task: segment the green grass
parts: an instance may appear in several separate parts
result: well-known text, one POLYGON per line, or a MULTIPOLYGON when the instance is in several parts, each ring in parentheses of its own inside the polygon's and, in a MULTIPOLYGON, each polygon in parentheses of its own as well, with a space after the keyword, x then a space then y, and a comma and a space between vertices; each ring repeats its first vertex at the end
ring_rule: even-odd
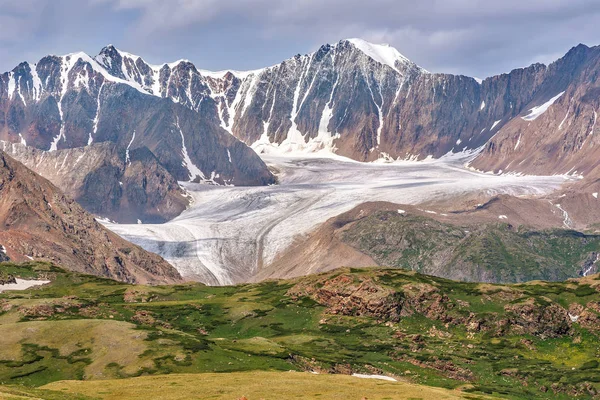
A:
MULTIPOLYGON (((27 390, 63 380, 125 379, 155 375, 267 371, 309 370, 334 373, 357 373, 390 375, 407 382, 450 389, 460 388, 474 394, 488 394, 514 399, 570 399, 575 391, 582 398, 592 398, 584 387, 599 390, 600 327, 586 327, 573 323, 566 334, 546 335, 518 331, 523 318, 508 309, 530 303, 534 305, 534 317, 550 307, 586 306, 591 302, 600 300, 594 281, 558 283, 536 282, 511 286, 458 282, 395 269, 344 269, 325 274, 286 281, 224 287, 209 287, 198 284, 151 287, 126 285, 109 280, 65 271, 47 264, 31 263, 25 265, 1 264, 0 268, 18 276, 51 279, 51 284, 23 291, 0 293, 0 335, 3 339, 0 351, 0 384, 27 390), (341 290, 346 284, 350 291, 371 281, 377 290, 359 295, 366 301, 379 301, 377 293, 385 293, 384 301, 399 302, 404 311, 398 319, 390 320, 386 314, 360 314, 358 305, 335 314, 318 294, 323 290, 341 290), (474 330, 469 327, 469 318, 479 321, 481 328, 474 330), (421 289, 429 294, 416 297, 421 289)), ((64 383, 70 393, 90 394, 94 384, 64 383)), ((553 325, 540 318, 539 324, 552 333, 553 325)), ((106 399, 114 395, 115 387, 107 387, 106 399)))
POLYGON ((59 382, 46 386, 56 392, 84 394, 107 400, 127 399, 144 400, 156 396, 156 386, 161 386, 161 399, 173 400, 194 398, 231 400, 244 396, 250 400, 261 399, 269 400, 290 399, 314 399, 333 400, 360 399, 364 397, 370 399, 408 400, 427 399, 452 400, 459 399, 482 399, 482 396, 472 396, 464 393, 417 385, 404 382, 390 382, 336 375, 316 375, 294 372, 249 372, 245 373, 185 375, 171 375, 167 377, 146 377, 121 380, 83 382, 73 381, 59 382))

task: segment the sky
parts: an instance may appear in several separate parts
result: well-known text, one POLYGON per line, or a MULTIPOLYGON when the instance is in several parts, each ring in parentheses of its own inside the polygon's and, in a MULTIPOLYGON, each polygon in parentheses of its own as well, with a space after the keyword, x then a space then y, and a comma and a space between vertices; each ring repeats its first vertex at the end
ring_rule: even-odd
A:
POLYGON ((0 0, 0 71, 9 71, 22 61, 35 62, 47 54, 66 54, 82 50, 94 56, 107 44, 143 57, 147 62, 158 64, 184 58, 194 62, 198 68, 212 70, 232 69, 241 70, 255 69, 276 64, 297 54, 310 53, 326 43, 334 43, 342 39, 357 37, 376 43, 389 43, 410 59, 429 71, 461 74, 483 78, 538 62, 551 63, 580 42, 591 46, 600 44, 600 0, 296 0, 0 0))

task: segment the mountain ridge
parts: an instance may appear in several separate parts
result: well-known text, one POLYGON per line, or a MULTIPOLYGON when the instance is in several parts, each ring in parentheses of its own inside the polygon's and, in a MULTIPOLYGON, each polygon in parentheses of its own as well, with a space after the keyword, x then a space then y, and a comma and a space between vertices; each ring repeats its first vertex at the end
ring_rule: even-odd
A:
POLYGON ((479 81, 468 76, 430 73, 408 60, 392 47, 351 39, 321 46, 316 52, 295 56, 273 66, 246 72, 205 72, 186 60, 156 65, 146 63, 142 57, 107 46, 94 58, 79 52, 64 56, 47 56, 34 65, 25 63, 0 77, 0 140, 28 145, 43 150, 81 148, 99 142, 113 142, 126 161, 130 150, 146 147, 176 181, 198 180, 215 184, 260 185, 275 183, 275 179, 261 159, 253 152, 292 155, 314 153, 335 154, 361 161, 420 160, 458 152, 484 149, 472 163, 473 168, 484 171, 546 174, 592 173, 598 160, 592 148, 582 146, 584 132, 592 132, 597 100, 594 77, 600 52, 598 47, 575 46, 560 59, 546 66, 538 63, 479 81), (554 111, 572 105, 568 118, 554 111), (547 130, 563 126, 565 131, 546 136, 547 130), (548 142, 542 150, 531 148, 541 141, 548 142))
MULTIPOLYGON (((548 65, 538 63, 480 80, 468 76, 429 72, 410 61, 391 46, 373 44, 360 39, 344 39, 332 45, 327 43, 314 52, 295 56, 273 66, 247 71, 224 70, 216 72, 199 69, 189 60, 182 59, 171 63, 149 64, 140 56, 118 49, 112 45, 105 46, 95 58, 81 52, 62 56, 46 56, 36 64, 22 63, 6 75, 8 98, 19 97, 25 106, 26 100, 22 93, 23 82, 19 70, 28 70, 31 76, 25 87, 32 92, 34 102, 43 90, 38 66, 49 58, 68 60, 59 80, 66 81, 72 65, 82 62, 109 82, 126 84, 141 93, 167 99, 199 113, 259 152, 330 151, 361 161, 372 161, 376 159, 420 159, 482 146, 510 120, 516 117, 548 90, 542 75, 573 54, 594 51, 594 47, 579 44, 567 52, 564 57, 548 65), (415 107, 429 109, 433 118, 426 117, 425 113, 415 111, 415 107), (524 93, 508 86, 518 79, 524 93), (444 106, 435 101, 449 101, 455 103, 444 106), (410 93, 413 86, 419 94, 410 93), (205 101, 212 103, 206 110, 205 101), (354 110, 349 117, 348 108, 354 110)), ((61 122, 61 128, 49 146, 50 151, 56 149, 59 141, 64 139, 65 128, 61 122)), ((19 136, 15 133, 7 140, 31 143, 20 131, 19 136)), ((94 142, 93 134, 78 140, 78 146, 94 142)), ((75 79, 77 88, 86 77, 79 72, 75 79)), ((98 114, 93 121, 94 134, 98 127, 98 114)), ((97 102, 100 109, 101 93, 97 94, 97 102)), ((63 92, 57 105, 62 104, 63 92)))

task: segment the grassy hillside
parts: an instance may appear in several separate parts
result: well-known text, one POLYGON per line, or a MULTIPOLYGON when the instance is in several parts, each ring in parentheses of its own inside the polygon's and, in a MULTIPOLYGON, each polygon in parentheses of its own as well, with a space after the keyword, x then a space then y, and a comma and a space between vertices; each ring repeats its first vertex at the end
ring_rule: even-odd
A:
POLYGON ((156 396, 156 387, 162 387, 161 399, 168 400, 202 399, 231 400, 239 399, 243 396, 250 400, 257 399, 312 399, 335 400, 361 399, 368 396, 368 399, 424 399, 451 400, 484 398, 456 391, 411 384, 404 382, 389 382, 372 379, 364 379, 343 375, 316 375, 305 372, 292 372, 254 371, 223 374, 212 373, 200 374, 176 374, 165 376, 139 377, 122 380, 84 381, 64 381, 48 384, 45 388, 60 392, 78 393, 101 398, 105 400, 146 400, 156 396))
POLYGON ((345 226, 341 237, 344 242, 372 257, 379 265, 394 266, 458 280, 497 282, 501 283, 543 280, 560 281, 577 276, 594 264, 600 251, 600 235, 587 234, 565 229, 535 230, 524 227, 515 227, 506 223, 468 223, 458 224, 441 222, 436 219, 410 213, 400 214, 395 211, 378 211, 345 226))
MULTIPOLYGON (((119 379, 177 373, 209 373, 267 371, 309 371, 324 374, 372 374, 392 376, 401 381, 461 391, 470 395, 493 395, 515 399, 547 399, 592 398, 600 388, 600 304, 599 281, 592 278, 562 283, 537 282, 510 286, 455 282, 396 269, 344 269, 294 280, 224 287, 208 287, 198 284, 152 287, 134 286, 100 278, 68 272, 48 264, 33 263, 22 265, 0 264, 2 271, 23 278, 44 277, 54 282, 33 290, 0 293, 0 383, 10 390, 33 393, 43 385, 65 380, 119 379)), ((83 395, 114 399, 116 387, 130 388, 132 395, 149 397, 135 382, 149 382, 164 391, 166 382, 184 382, 180 376, 167 380, 107 382, 106 393, 96 391, 97 384, 58 383, 45 387, 83 395)), ((234 392, 236 396, 252 394, 253 398, 274 398, 267 374, 263 387, 243 382, 261 382, 261 375, 240 375, 238 386, 249 391, 234 392)), ((385 389, 389 383, 348 377, 333 377, 356 380, 365 393, 356 392, 356 398, 387 398, 385 394, 372 394, 371 385, 385 389)), ((189 375, 189 386, 176 390, 200 390, 206 378, 206 391, 218 376, 205 374, 201 380, 189 375)), ((298 374, 300 380, 309 379, 316 393, 327 394, 319 385, 334 385, 334 381, 310 380, 313 374, 298 374)), ((223 383, 235 376, 222 375, 223 383)), ((310 384, 299 382, 301 388, 310 384)))

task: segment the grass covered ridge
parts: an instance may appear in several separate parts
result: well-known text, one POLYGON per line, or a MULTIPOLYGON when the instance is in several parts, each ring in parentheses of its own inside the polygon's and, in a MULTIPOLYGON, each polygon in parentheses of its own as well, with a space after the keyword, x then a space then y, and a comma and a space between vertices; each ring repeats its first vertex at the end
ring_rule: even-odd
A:
POLYGON ((380 265, 397 267, 457 280, 484 282, 511 283, 539 280, 561 281, 578 276, 594 264, 600 251, 600 235, 588 234, 565 229, 536 230, 525 227, 516 227, 506 223, 454 224, 441 222, 431 218, 411 213, 400 214, 395 211, 376 211, 345 226, 341 237, 344 242, 370 256, 380 265))

